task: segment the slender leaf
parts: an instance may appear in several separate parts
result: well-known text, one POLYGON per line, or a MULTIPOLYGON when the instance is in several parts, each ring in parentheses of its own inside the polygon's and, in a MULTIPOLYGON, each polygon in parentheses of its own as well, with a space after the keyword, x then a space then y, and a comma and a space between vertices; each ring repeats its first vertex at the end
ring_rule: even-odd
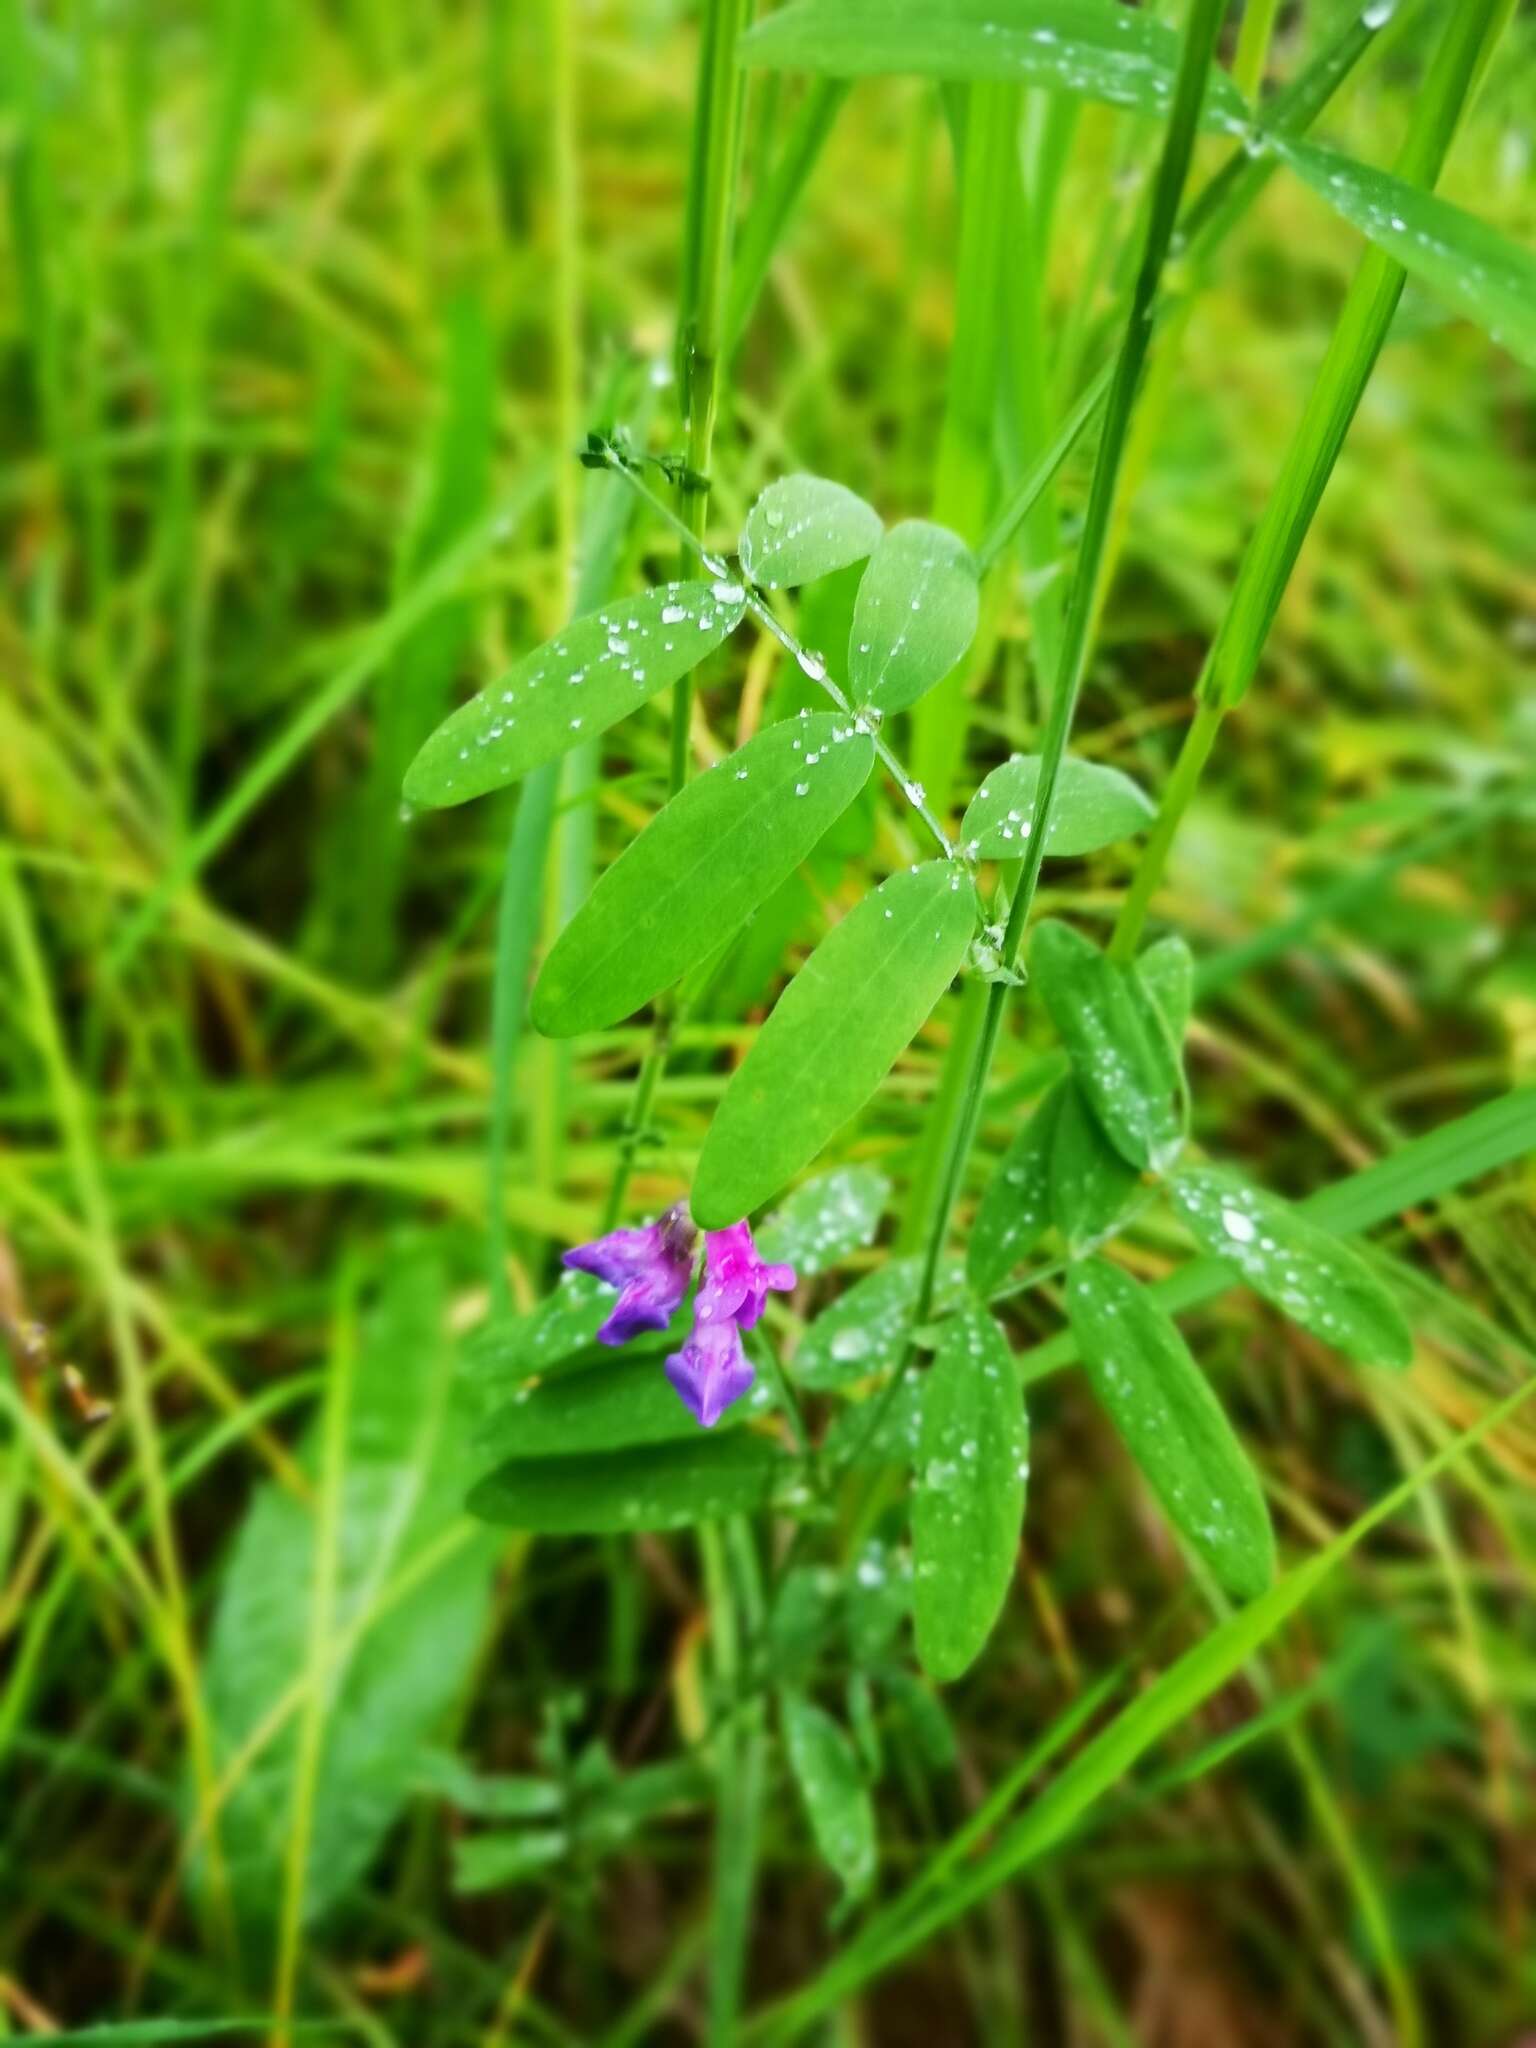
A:
MULTIPOLYGON (((520 1389, 477 1428, 473 1442, 482 1469, 506 1459, 529 1460, 545 1457, 567 1457, 695 1437, 699 1426, 667 1378, 662 1366, 663 1350, 659 1343, 638 1351, 632 1347, 557 1374, 542 1383, 520 1389)), ((746 1397, 732 1404, 720 1418, 718 1428, 729 1428, 771 1411, 775 1404, 770 1383, 760 1377, 746 1397)))
MULTIPOLYGON (((467 1336, 460 1344, 455 1363, 455 1396, 472 1427, 478 1430, 526 1390, 530 1382, 552 1373, 589 1363, 605 1354, 597 1350, 597 1331, 613 1309, 616 1290, 590 1275, 567 1270, 544 1300, 526 1314, 494 1318, 467 1336)), ((679 1316, 675 1328, 679 1335, 685 1321, 679 1316)))
POLYGON ((407 773, 404 792, 409 802, 430 806, 454 805, 512 783, 531 769, 595 737, 680 679, 729 636, 744 612, 745 591, 727 581, 691 581, 658 586, 573 621, 449 717, 424 744, 407 773))
POLYGON ((946 862, 932 862, 890 877, 833 928, 784 993, 722 1098, 699 1161, 692 1199, 693 1214, 704 1228, 720 1228, 741 1218, 789 1181, 862 1106, 920 1027, 963 962, 974 927, 974 894, 962 870, 946 862))
POLYGON ((1064 1097, 1063 1088, 1052 1089, 1013 1139, 986 1188, 973 1225, 967 1252, 967 1271, 972 1286, 980 1295, 989 1295, 1001 1288, 1051 1225, 1050 1166, 1055 1123, 1064 1097))
POLYGON ((1178 934, 1169 934, 1144 950, 1135 960, 1135 970, 1143 986, 1159 1009, 1175 1048, 1181 1047, 1186 1034, 1193 1006, 1194 990, 1194 962, 1188 945, 1178 934))
MULTIPOLYGON (((1160 115, 1171 107, 1179 53, 1179 38, 1170 28, 1107 0, 793 0, 748 31, 740 45, 741 62, 843 77, 902 72, 942 79, 1009 79, 1160 115)), ((1213 69, 1204 104, 1204 124, 1228 133, 1240 131, 1248 118, 1245 102, 1225 74, 1213 69)))
POLYGON ((677 1529, 756 1509, 796 1467, 791 1459, 756 1432, 735 1430, 588 1456, 509 1461, 475 1485, 466 1504, 472 1514, 499 1525, 548 1534, 610 1534, 677 1529))
POLYGON ((1075 1076, 1108 1139, 1129 1163, 1143 1170, 1162 1171, 1178 1153, 1183 1141, 1181 1070, 1163 1017, 1134 971, 1118 965, 1072 928, 1057 921, 1044 921, 1036 930, 1030 950, 1030 967, 1045 1004, 1071 1058, 1075 1076))
POLYGON ((1028 1467, 1028 1427, 1011 1354, 1001 1330, 985 1310, 972 1302, 944 1325, 934 1362, 924 1378, 921 1433, 911 1508, 914 1551, 913 1608, 918 1655, 926 1671, 943 1682, 958 1678, 981 1652, 999 1615, 1011 1581, 1021 1534, 1028 1467))
POLYGON ((799 1692, 785 1688, 779 1699, 787 1756, 803 1800, 819 1854, 840 1881, 847 1901, 857 1900, 869 1890, 876 1872, 878 1851, 873 1807, 858 1757, 846 1733, 830 1715, 799 1692))
POLYGON ((1472 214, 1398 176, 1311 143, 1276 136, 1272 145, 1284 161, 1339 213, 1417 279, 1486 331, 1529 367, 1536 368, 1536 256, 1472 214))
POLYGON ((1104 1260, 1090 1259, 1074 1267, 1067 1289, 1068 1314, 1093 1389, 1169 1518, 1230 1594, 1247 1600, 1262 1592, 1274 1577, 1274 1538, 1260 1484, 1220 1405, 1172 1321, 1130 1276, 1104 1260))
MULTIPOLYGON (((1154 806, 1140 787, 1122 772, 1069 755, 1063 759, 1053 798, 1046 850, 1047 857, 1081 856, 1144 831, 1154 815, 1154 806)), ((967 808, 960 832, 967 851, 975 858, 1018 858, 1029 836, 1039 776, 1040 756, 1015 754, 988 774, 967 808)))
POLYGON ((880 539, 858 588, 849 640, 848 675, 853 701, 891 712, 908 708, 949 673, 969 648, 977 631, 980 597, 978 573, 970 550, 956 533, 930 522, 911 519, 892 528, 880 539))
POLYGON ((1252 1289, 1322 1340, 1363 1363, 1403 1368, 1412 1362, 1412 1334, 1396 1302, 1359 1255, 1280 1198, 1249 1185, 1236 1175, 1218 1168, 1186 1168, 1171 1179, 1168 1189, 1180 1216, 1202 1248, 1239 1270, 1252 1289))
MULTIPOLYGON (((463 1451, 447 1418, 446 1288, 436 1262, 414 1254, 401 1261, 362 1332, 360 1361, 345 1426, 333 1576, 333 1660, 322 1676, 327 1688, 323 1746, 315 1779, 304 1899, 306 1919, 316 1920, 356 1882, 411 1792, 413 1759, 447 1712, 467 1673, 488 1609, 491 1546, 479 1531, 444 1549, 465 1479, 463 1451), (385 1598, 392 1579, 419 1571, 403 1596, 385 1598)), ((208 1709, 223 1769, 309 1672, 309 1590, 317 1571, 317 1522, 309 1505, 274 1484, 260 1491, 241 1529, 220 1594, 206 1670, 208 1709)), ((223 1808, 221 1836, 237 1906, 255 1924, 267 1921, 282 1893, 299 1750, 298 1720, 278 1717, 223 1808)), ((313 1432, 300 1456, 312 1468, 320 1456, 313 1432)))
POLYGON ((888 1178, 871 1167, 850 1166, 819 1175, 795 1190, 781 1207, 756 1233, 759 1253, 766 1262, 789 1263, 801 1279, 817 1275, 873 1241, 891 1192, 888 1178))
POLYGON ((680 791, 602 875, 587 901, 561 933, 542 970, 532 1000, 532 1021, 545 1035, 563 1037, 606 1027, 631 1014, 720 946, 794 871, 866 782, 874 760, 874 740, 843 714, 825 713, 775 723, 680 791))
POLYGON ((1138 1174, 1109 1143, 1074 1077, 1060 1084, 1061 1104, 1055 1120, 1049 1164, 1051 1218, 1074 1255, 1104 1239, 1121 1216, 1138 1184, 1138 1174))
POLYGON ((741 566, 752 582, 765 588, 796 587, 819 579, 868 556, 880 541, 883 528, 878 514, 861 498, 838 482, 798 473, 775 481, 762 492, 749 512, 740 543, 741 566))
MULTIPOLYGON (((917 1257, 893 1259, 861 1278, 815 1318, 794 1355, 790 1369, 799 1382, 818 1391, 844 1387, 894 1369, 905 1346, 919 1289, 922 1261, 917 1257)), ((963 1276, 958 1261, 943 1261, 936 1277, 935 1314, 945 1313, 963 1297, 963 1276)))

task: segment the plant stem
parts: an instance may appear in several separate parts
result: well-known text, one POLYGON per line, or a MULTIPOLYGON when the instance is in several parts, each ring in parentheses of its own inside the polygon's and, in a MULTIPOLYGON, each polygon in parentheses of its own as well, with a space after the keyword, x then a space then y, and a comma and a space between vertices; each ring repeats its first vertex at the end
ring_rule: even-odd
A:
MULTIPOLYGON (((1117 484, 1116 505, 1123 509, 1151 439, 1144 415, 1161 404, 1185 322, 1220 245, 1252 205, 1277 167, 1277 159, 1238 148, 1186 208, 1173 248, 1182 245, 1183 284, 1171 292, 1165 282, 1156 306, 1155 335, 1160 345, 1152 374, 1142 392, 1117 484)), ((969 994, 962 1006, 912 1175, 899 1242, 904 1250, 915 1250, 927 1241, 939 1199, 938 1178, 945 1159, 943 1139, 948 1134, 981 1038, 985 1009, 969 994)), ((1110 393, 1117 367, 1111 358, 1084 388, 1067 418, 1002 507, 975 552, 984 577, 1025 526, 1063 463, 1110 393)), ((1380 42, 1385 24, 1356 15, 1299 75, 1272 97, 1266 125, 1279 132, 1299 134, 1309 128, 1369 50, 1380 42)), ((1118 535, 1113 520, 1098 581, 1100 592, 1108 585, 1118 535)), ((1054 634, 1059 648, 1061 628, 1057 621, 1054 634)))
MULTIPOLYGON (((541 922, 543 886, 561 771, 559 762, 536 768, 520 789, 505 859, 497 922, 492 992, 492 1074, 487 1153, 487 1247, 491 1306, 496 1314, 510 1310, 504 1189, 512 1116, 513 1075, 524 1010, 526 981, 541 922)), ((567 11, 559 0, 546 7, 551 85, 551 172, 555 197, 555 286, 552 330, 557 433, 564 448, 576 440, 580 382, 579 217, 574 49, 567 11)), ((578 501, 575 468, 568 460, 557 465, 553 482, 557 559, 562 584, 576 576, 578 501)))
MULTIPOLYGON (((1040 773, 1020 877, 1011 902, 1002 951, 1002 969, 1008 974, 1016 961, 1039 879, 1055 789, 1085 670, 1104 549, 1138 385, 1151 336, 1153 307, 1193 149, 1199 112, 1226 0, 1194 0, 1184 38, 1179 74, 1150 209, 1145 242, 1122 343, 1111 377, 1105 424, 1095 465, 1078 562, 1062 632, 1062 655, 1042 744, 1040 773)), ((1010 986, 1001 978, 991 985, 958 1114, 949 1134, 939 1198, 928 1234, 913 1324, 919 1330, 930 1312, 939 1260, 979 1113, 1010 986)))
MULTIPOLYGON (((1387 334, 1405 281, 1403 266, 1372 246, 1356 273, 1278 479, 1242 560, 1230 600, 1197 687, 1197 707, 1111 940, 1111 956, 1124 961, 1132 957, 1172 845, 1226 714, 1241 700, 1252 681, 1283 595, 1387 334)), ((1393 169, 1407 182, 1434 185, 1476 79, 1511 9, 1512 0, 1469 0, 1453 11, 1415 105, 1415 116, 1393 169)))
MULTIPOLYGON (((678 492, 685 541, 702 549, 707 513, 708 477, 720 394, 740 142, 744 83, 736 65, 736 45, 750 13, 750 0, 708 0, 703 20, 684 244, 676 363, 685 430, 685 473, 678 492)), ((669 991, 656 1001, 651 1039, 637 1078, 632 1111, 619 1143, 615 1172, 604 1207, 602 1230, 612 1230, 622 1214, 636 1156, 647 1135, 651 1107, 670 1052, 676 997, 669 991)), ((693 699, 692 673, 680 678, 673 689, 669 757, 669 797, 680 792, 688 777, 693 699)))

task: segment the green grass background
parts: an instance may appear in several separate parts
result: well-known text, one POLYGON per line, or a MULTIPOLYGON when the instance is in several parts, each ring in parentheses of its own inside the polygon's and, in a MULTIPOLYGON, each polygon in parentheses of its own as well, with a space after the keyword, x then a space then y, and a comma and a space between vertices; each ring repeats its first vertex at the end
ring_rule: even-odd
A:
MULTIPOLYGON (((560 116, 549 9, 397 0, 0 4, 5 218, 0 290, 0 1290, 13 1356, 0 1476, 0 2027, 266 2011, 273 1982, 175 1879, 207 1776, 197 1728, 220 1576, 258 1480, 307 1496, 291 1447, 346 1355, 353 1307, 410 1232, 442 1255, 456 1329, 484 1310, 490 984, 510 798, 408 819, 397 797, 402 766, 446 708, 564 616, 574 523, 604 502, 566 455, 585 426, 650 406, 655 447, 681 446, 665 384, 676 310, 697 27, 671 0, 569 10, 574 109, 560 116), (62 1368, 113 1408, 88 1426, 62 1368)), ((1410 287, 1247 704, 1228 724, 1156 906, 1205 959, 1301 918, 1285 946, 1258 944, 1200 1007, 1193 1042, 1199 1136, 1280 1191, 1302 1194, 1536 1073, 1531 766, 1536 738, 1536 527, 1529 373, 1410 287)), ((842 2007, 821 2038, 837 2043, 1510 2043, 1536 2024, 1535 1435, 1527 1418, 1418 1499, 1056 1856, 842 2007), (1234 1755, 1206 1756, 1271 1697, 1295 1710, 1234 1755)), ((933 90, 894 80, 854 88, 774 260, 722 397, 710 530, 728 540, 760 486, 796 466, 838 476, 893 518, 930 510, 957 304, 954 179, 944 113, 933 90)), ((701 2039, 697 1965, 711 1877, 708 1797, 686 1786, 666 1815, 597 1863, 466 1898, 451 1883, 461 1804, 429 1788, 293 1957, 297 2006, 395 2044, 701 2039)), ((1129 510, 1078 724, 1080 750, 1161 785, 1240 549, 1274 476, 1361 245, 1283 175, 1228 247, 1186 333, 1165 416, 1129 510)), ((1420 1362, 1402 1382, 1358 1373, 1236 1296, 1193 1326, 1263 1471, 1285 1550, 1309 1553, 1533 1368, 1536 1226, 1528 1167, 1401 1219, 1384 1241, 1420 1274, 1420 1362)), ((909 1877, 1041 1728, 1103 1670, 1164 1660, 1210 1617, 1075 1379, 1037 1398, 1028 1545, 1006 1620, 978 1672, 946 1698, 958 1760, 932 1775, 898 1726, 879 1814, 888 1869, 909 1877)), ((450 1719, 462 1752, 486 1770, 547 1769, 553 1705, 628 1766, 688 1758, 699 1740, 703 1593, 689 1547, 655 1540, 503 1547, 492 1614, 450 1719)), ((558 1249, 596 1226, 644 1033, 637 1025, 574 1048, 521 1043, 503 1191, 509 1292, 531 1304, 558 1249)), ((906 823, 885 801, 733 957, 659 1090, 663 1143, 638 1163, 637 1209, 681 1193, 732 1052, 826 916, 909 850, 906 823)), ((1156 132, 1129 116, 1088 108, 1075 134, 1046 271, 1040 366, 1006 360, 1050 420, 1099 362, 1156 132)), ((665 792, 667 729, 654 707, 562 781, 543 918, 549 930, 665 792)), ((1443 179, 1447 195, 1528 243, 1536 20, 1516 17, 1443 179)), ((801 1983, 829 1952, 830 1885, 788 1792, 767 1805, 750 1963, 757 1998, 801 1983)), ((1035 731, 1045 577, 1006 573, 970 731, 972 777, 1035 731)), ((742 636, 701 675, 696 749, 706 759, 791 697, 771 643, 742 636)), ((1325 138, 1380 163, 1400 136, 1424 46, 1405 34, 1329 110, 1325 138)), ((944 1007, 850 1142, 856 1155, 905 1173, 953 1020, 944 1007)), ((1003 1049, 987 1156, 1035 1091, 1046 1036, 1032 1011, 1003 1049)), ((1117 853, 1048 873, 1043 907, 1108 918, 1127 875, 1117 853)), ((748 192, 800 87, 757 80, 746 108, 748 192)), ((1282 8, 1272 69, 1287 76, 1342 9, 1282 8)), ((670 543, 637 525, 618 573, 670 573, 670 543)), ((1069 542, 1087 471, 1079 455, 1058 491, 1069 542)), ((1058 1327, 1048 1289, 1022 1315, 1024 1336, 1058 1327)), ((1177 1255, 1153 1233, 1134 1254, 1149 1276, 1177 1255)), ((835 645, 836 587, 804 628, 835 645)))

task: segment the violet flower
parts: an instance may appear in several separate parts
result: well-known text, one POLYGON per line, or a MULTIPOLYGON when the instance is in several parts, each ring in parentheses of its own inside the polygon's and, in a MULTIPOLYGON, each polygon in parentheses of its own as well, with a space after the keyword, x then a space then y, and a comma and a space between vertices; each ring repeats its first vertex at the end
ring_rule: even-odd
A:
MULTIPOLYGON (((702 1427, 712 1428, 724 1411, 752 1387, 756 1374, 744 1354, 740 1333, 759 1322, 768 1292, 792 1289, 796 1275, 788 1264, 765 1264, 758 1254, 747 1222, 705 1236, 705 1275, 695 1302, 693 1328, 683 1347, 664 1362, 668 1379, 702 1427)), ((684 1203, 678 1202, 653 1225, 615 1231, 563 1254, 564 1265, 593 1275, 620 1290, 618 1299, 596 1336, 607 1345, 621 1345, 645 1329, 665 1329, 692 1280, 697 1234, 684 1203)))
POLYGON ((788 1291, 795 1285, 795 1273, 788 1264, 765 1264, 759 1257, 749 1225, 743 1221, 725 1230, 709 1233, 705 1239, 706 1275, 700 1294, 699 1316, 707 1320, 730 1315, 742 1330, 753 1328, 763 1312, 767 1291, 788 1291))
POLYGON ((676 1204, 652 1225, 618 1230, 562 1254, 565 1267, 589 1273, 620 1290, 616 1305, 597 1333, 599 1342, 618 1347, 644 1330, 664 1330, 687 1291, 692 1277, 696 1232, 683 1202, 676 1204))
POLYGON ((697 1421, 705 1428, 712 1428, 726 1408, 746 1393, 755 1381, 755 1371, 744 1355, 738 1326, 727 1317, 713 1322, 703 1318, 701 1309, 696 1307, 694 1328, 681 1350, 667 1357, 665 1368, 667 1377, 697 1421))

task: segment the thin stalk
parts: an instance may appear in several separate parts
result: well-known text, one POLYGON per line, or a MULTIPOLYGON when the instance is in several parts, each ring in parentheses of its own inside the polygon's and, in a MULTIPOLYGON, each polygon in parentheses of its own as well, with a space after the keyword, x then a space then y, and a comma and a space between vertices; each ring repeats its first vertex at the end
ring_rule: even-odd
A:
POLYGON ((807 82, 803 99, 773 165, 744 220, 734 262, 725 325, 726 353, 729 358, 741 343, 768 272, 772 256, 819 157, 849 89, 850 80, 818 76, 807 82))
MULTIPOLYGON (((950 361, 945 414, 936 457, 932 516, 973 544, 982 532, 994 490, 994 433, 1005 308, 1003 265, 1018 179, 1019 88, 1011 82, 979 81, 967 87, 959 145, 960 197, 955 270, 956 328, 950 361)), ((914 707, 911 718, 911 747, 915 770, 942 815, 948 810, 956 770, 964 752, 967 720, 965 686, 975 658, 961 664, 914 707)))
POLYGON ((305 1684, 307 1689, 296 1736, 292 1802, 289 1815, 273 1999, 278 2048, 289 2048, 300 1958, 315 1809, 331 1681, 342 1522, 347 1439, 357 1360, 355 1282, 350 1272, 344 1277, 336 1337, 327 1377, 322 1433, 321 1480, 315 1523, 313 1576, 310 1587, 305 1684))
MULTIPOLYGON (((703 21, 684 243, 677 363, 685 432, 685 466, 678 492, 684 543, 702 549, 707 517, 708 476, 721 391, 721 369, 727 343, 727 307, 740 151, 744 80, 736 64, 737 45, 750 13, 750 0, 708 0, 703 21)), ((615 1170, 604 1207, 603 1231, 613 1228, 621 1215, 638 1152, 647 1137, 651 1107, 668 1059, 675 1021, 675 996, 669 991, 656 1002, 652 1035, 638 1075, 631 1113, 620 1139, 615 1170)), ((688 778, 694 681, 690 672, 672 690, 668 797, 679 793, 688 778)))
MULTIPOLYGON (((1054 794, 1085 670, 1106 540, 1138 386, 1152 333, 1153 308, 1193 150, 1199 114, 1226 0, 1194 0, 1184 37, 1178 78, 1149 212, 1146 236, 1122 344, 1115 364, 1063 634, 1063 652, 1041 748, 1041 768, 1024 861, 1009 911, 1002 951, 1003 975, 1012 974, 1038 883, 1054 794)), ((951 1130, 939 1200, 928 1236, 912 1327, 919 1331, 930 1312, 940 1255, 974 1132, 1007 1000, 1009 981, 1001 977, 991 985, 960 1108, 951 1130)))
MULTIPOLYGON (((1277 166, 1277 159, 1238 148, 1187 207, 1172 247, 1180 253, 1183 284, 1173 292, 1164 283, 1155 310, 1158 350, 1141 394, 1116 490, 1117 518, 1112 524, 1098 583, 1100 594, 1107 587, 1118 542, 1120 518, 1150 444, 1188 315, 1209 275, 1215 252, 1256 200, 1277 166)), ((899 1240, 902 1250, 915 1251, 927 1241, 939 1196, 938 1179, 944 1161, 943 1138, 951 1129, 984 1030, 985 998, 978 989, 963 1002, 913 1171, 899 1240)), ((975 551, 983 577, 1034 517, 1061 466, 1107 399, 1115 378, 1115 361, 1110 359, 1084 389, 1055 436, 1013 490, 975 551)), ((1308 129, 1369 51, 1382 40, 1383 23, 1356 15, 1306 69, 1273 97, 1266 127, 1298 135, 1308 129)), ((1059 671, 1060 618, 1052 623, 1059 671)))
MULTIPOLYGON (((716 1833, 707 2041, 712 2048, 731 2048, 738 2038, 755 1879, 766 1760, 762 1701, 754 1698, 727 1716, 717 1731, 719 1787, 716 1833)), ((716 1680, 723 1698, 736 1702, 741 1684, 743 1650, 763 1623, 760 1575, 749 1524, 740 1517, 726 1523, 705 1523, 698 1534, 705 1569, 716 1680)))
MULTIPOLYGON (((527 977, 541 922, 541 885, 547 862, 561 771, 557 762, 535 769, 521 787, 506 854, 498 913, 492 993, 492 1085, 487 1144, 487 1249, 492 1312, 510 1310, 504 1189, 512 1114, 513 1074, 522 1025, 527 977)), ((554 384, 557 431, 564 449, 576 445, 579 398, 579 188, 577 175, 575 63, 569 12, 560 0, 550 0, 547 11, 551 105, 550 155, 555 202, 554 384)), ((562 583, 576 574, 577 475, 574 463, 558 463, 553 481, 557 557, 562 583)), ((577 595, 576 608, 580 610, 589 591, 577 595)))
POLYGON ((1250 103, 1256 102, 1266 72, 1270 48, 1279 11, 1279 0, 1246 0, 1242 15, 1237 45, 1232 62, 1232 77, 1239 90, 1250 103))
MULTIPOLYGON (((1357 271, 1277 482, 1242 560, 1229 604, 1197 686, 1197 708, 1111 940, 1111 954, 1122 961, 1132 957, 1170 849, 1226 714, 1244 697, 1255 673, 1283 595, 1386 337, 1405 282, 1404 267, 1373 245, 1357 271)), ((1417 100, 1411 127, 1393 168, 1409 183, 1434 186, 1477 77, 1513 7, 1513 0, 1471 0, 1453 10, 1417 100)))

